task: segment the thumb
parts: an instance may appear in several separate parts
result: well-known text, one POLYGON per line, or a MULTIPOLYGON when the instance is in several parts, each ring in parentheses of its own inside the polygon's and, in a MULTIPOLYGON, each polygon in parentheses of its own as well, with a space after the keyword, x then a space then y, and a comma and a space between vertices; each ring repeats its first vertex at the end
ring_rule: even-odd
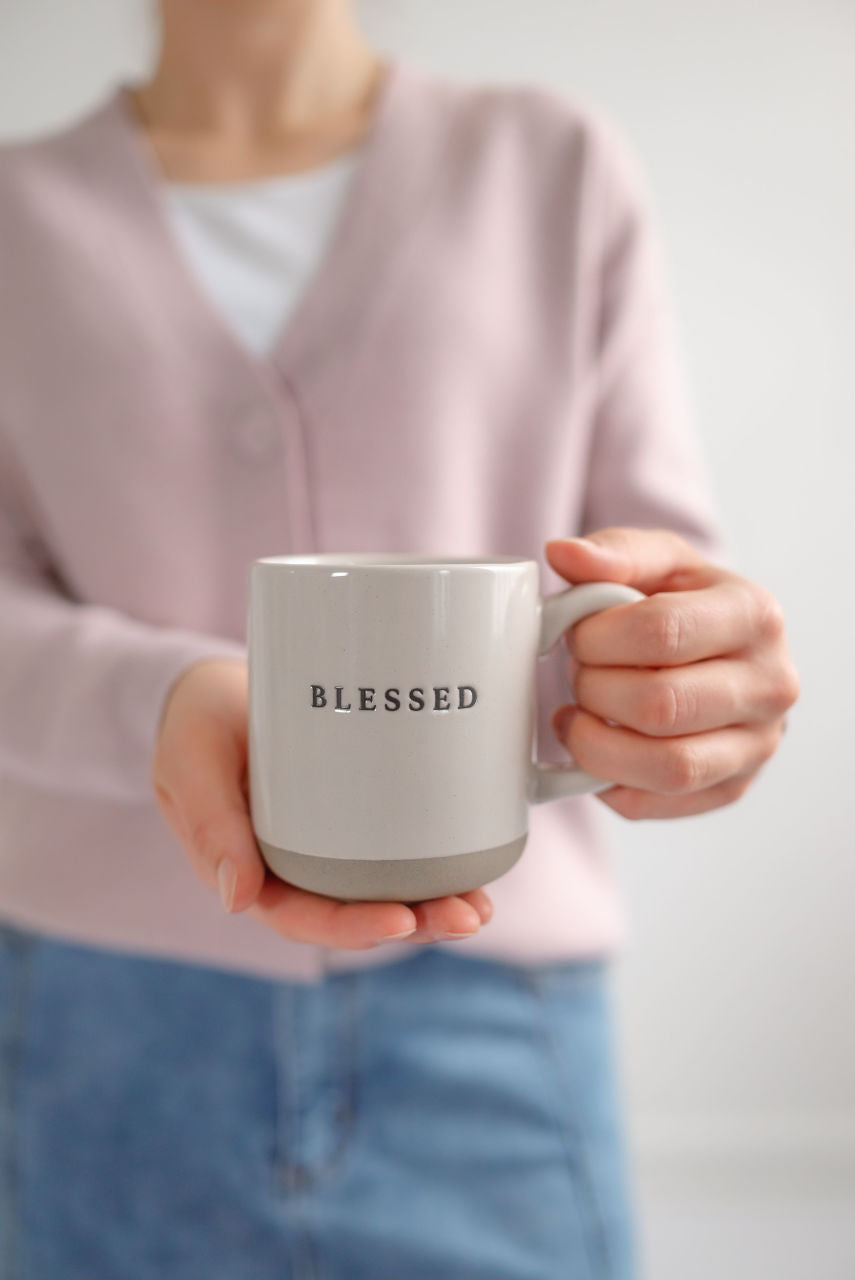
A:
POLYGON ((218 890, 224 906, 229 912, 242 911, 255 901, 266 878, 266 869, 253 833, 243 782, 246 755, 241 743, 221 724, 199 715, 179 738, 175 736, 159 759, 154 786, 164 815, 179 835, 195 872, 205 884, 218 890))
POLYGON ((709 568, 700 553, 679 535, 669 530, 610 527, 581 537, 549 540, 546 544, 546 556, 551 567, 569 582, 577 583, 601 580, 628 584, 648 595, 663 589, 688 589, 702 584, 708 576, 709 568))

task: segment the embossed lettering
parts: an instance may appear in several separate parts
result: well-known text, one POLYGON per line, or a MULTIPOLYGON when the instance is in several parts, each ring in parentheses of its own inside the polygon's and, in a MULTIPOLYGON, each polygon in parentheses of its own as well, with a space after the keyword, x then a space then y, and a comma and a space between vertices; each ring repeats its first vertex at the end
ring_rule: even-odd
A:
MULTIPOLYGON (((388 687, 380 693, 374 686, 357 686, 359 711, 373 711, 379 709, 375 698, 383 697, 383 708, 387 711, 399 711, 405 703, 408 710, 417 712, 425 709, 432 696, 432 710, 439 712, 449 712, 456 709, 467 710, 475 706, 479 696, 474 685, 454 686, 458 695, 456 703, 452 700, 452 686, 412 687, 403 695, 399 687, 388 687)), ((331 706, 326 686, 312 683, 310 687, 310 704, 313 709, 325 709, 331 706)), ((335 700, 332 709, 337 712, 348 713, 353 710, 353 703, 346 700, 345 686, 335 684, 335 700)))

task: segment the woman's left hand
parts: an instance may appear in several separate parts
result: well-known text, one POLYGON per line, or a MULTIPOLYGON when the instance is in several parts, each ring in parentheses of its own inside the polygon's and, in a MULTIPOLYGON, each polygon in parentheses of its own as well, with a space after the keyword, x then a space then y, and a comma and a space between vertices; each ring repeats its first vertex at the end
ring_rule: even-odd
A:
POLYGON ((786 713, 799 695, 798 677, 788 651, 781 608, 769 591, 705 560, 686 540, 668 531, 610 527, 582 538, 547 542, 547 558, 552 567, 571 583, 600 580, 626 583, 646 593, 649 599, 613 608, 579 622, 566 636, 576 664, 572 688, 576 704, 559 707, 552 718, 555 733, 583 769, 617 784, 599 797, 622 816, 635 819, 685 816, 724 806, 740 797, 780 744, 786 713))

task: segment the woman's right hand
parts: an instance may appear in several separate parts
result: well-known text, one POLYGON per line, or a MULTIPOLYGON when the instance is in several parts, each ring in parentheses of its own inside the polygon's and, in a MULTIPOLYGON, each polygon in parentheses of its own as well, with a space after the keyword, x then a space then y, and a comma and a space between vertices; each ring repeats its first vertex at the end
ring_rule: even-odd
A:
POLYGON ((173 684, 165 700, 157 736, 152 783, 162 813, 183 844, 195 872, 205 885, 218 891, 229 912, 245 911, 288 939, 344 949, 365 949, 404 938, 415 943, 470 936, 491 918, 492 904, 483 890, 411 905, 386 902, 345 903, 291 886, 272 873, 262 859, 250 822, 248 775, 248 688, 247 663, 238 659, 203 659, 187 668, 173 684))

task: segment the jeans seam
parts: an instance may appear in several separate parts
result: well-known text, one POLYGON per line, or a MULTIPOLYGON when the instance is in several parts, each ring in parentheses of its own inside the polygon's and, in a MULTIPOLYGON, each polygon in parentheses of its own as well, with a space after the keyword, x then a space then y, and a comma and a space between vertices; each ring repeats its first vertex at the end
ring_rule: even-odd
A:
MULTIPOLYGON (((316 1240, 307 1206, 313 1193, 338 1171, 347 1157, 350 1139, 356 1124, 357 1098, 357 1061, 363 993, 360 975, 352 972, 326 981, 347 984, 350 990, 348 1014, 336 1029, 336 1051, 344 1072, 344 1084, 340 1110, 333 1119, 338 1126, 336 1146, 323 1160, 311 1165, 304 1165, 290 1158, 289 1145, 298 1156, 302 1135, 299 1128, 300 1102, 299 1072, 288 1058, 288 1045, 300 1052, 292 995, 285 984, 274 993, 274 1042, 276 1046, 277 1080, 276 1100, 277 1112, 274 1170, 279 1189, 284 1184, 292 1213, 295 1231, 291 1252, 294 1275, 302 1280, 323 1280, 325 1269, 321 1242, 316 1240), (288 1036, 282 1037, 282 1003, 287 1003, 288 1036)), ((333 993, 318 992, 319 999, 333 993)))
MULTIPOLYGON (((585 1192, 592 1210, 591 1220, 594 1224, 594 1231, 584 1230, 584 1236, 592 1277, 606 1277, 614 1274, 613 1258, 609 1244, 604 1211, 591 1171, 586 1142, 570 1114, 561 1114, 556 1107, 555 1119, 571 1174, 585 1192)), ((557 1080, 568 1085, 561 1056, 550 1022, 542 977, 534 969, 523 972, 529 988, 534 994, 539 1015, 539 1028, 542 1042, 555 1070, 557 1080)))
MULTIPOLYGON (((337 976, 336 981, 346 981, 351 988, 352 996, 348 1013, 337 1030, 336 1043, 344 1075, 342 1104, 336 1119, 338 1129, 336 1147, 322 1160, 309 1167, 289 1160, 281 1142, 281 1127, 277 1132, 276 1166, 284 1174, 286 1182, 291 1176, 297 1185, 314 1187, 336 1172, 347 1154, 348 1144, 357 1121, 357 1062, 362 991, 358 973, 337 976), (306 1170, 305 1182, 298 1171, 306 1170)), ((291 1135, 293 1148, 298 1150, 302 1136, 296 1122, 301 1102, 299 1086, 294 1074, 287 1069, 283 1072, 284 1046, 279 1038, 277 1051, 278 1067, 277 1105, 281 1119, 283 1110, 288 1115, 284 1130, 291 1135)), ((292 1026, 291 1043, 296 1042, 291 1006, 288 1016, 292 1026)))
POLYGON ((0 1043, 0 1115, 5 1142, 0 1163, 0 1239, 3 1243, 0 1252, 0 1280, 15 1280, 20 1260, 19 1252, 20 1236, 18 1220, 19 1193, 16 1098, 22 1063, 26 1017, 29 995, 32 949, 32 940, 12 929, 5 929, 6 944, 13 953, 12 962, 14 993, 7 1022, 0 1043))
POLYGON ((296 1119, 299 1108, 299 1094, 294 1063, 287 1050, 300 1051, 294 1031, 294 994, 287 982, 273 986, 271 1007, 274 1053, 276 1068, 276 1123, 273 1173, 279 1187, 284 1182, 287 1188, 287 1201, 291 1211, 292 1227, 289 1249, 291 1271, 298 1280, 316 1280, 312 1245, 306 1221, 304 1197, 295 1177, 296 1167, 290 1158, 289 1147, 296 1149, 299 1135, 296 1119), (282 1036, 283 1011, 291 1031, 284 1042, 282 1036))

